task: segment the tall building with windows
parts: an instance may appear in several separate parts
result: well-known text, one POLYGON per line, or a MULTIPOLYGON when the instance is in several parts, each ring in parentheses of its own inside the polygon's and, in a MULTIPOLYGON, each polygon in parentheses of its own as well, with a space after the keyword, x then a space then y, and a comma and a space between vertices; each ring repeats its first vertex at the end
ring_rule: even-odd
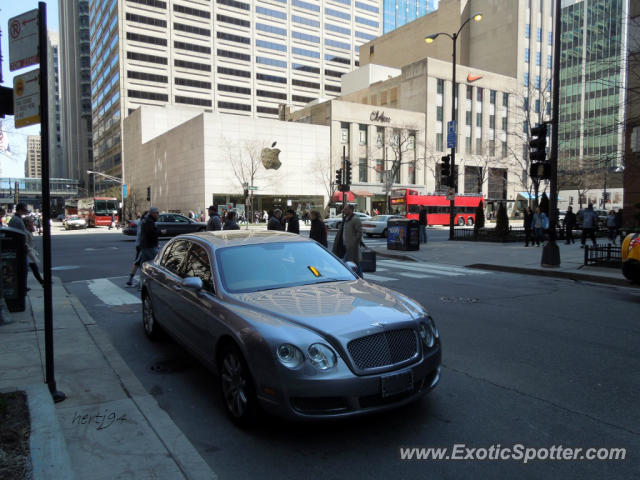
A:
MULTIPOLYGON (((616 168, 621 166, 624 148, 623 140, 626 96, 626 63, 628 12, 628 0, 562 0, 561 69, 561 87, 560 124, 559 169, 571 172, 615 172, 616 168)), ((621 175, 612 175, 610 181, 617 177, 617 184, 621 184, 621 175)))
POLYGON ((60 97, 59 82, 59 41, 58 32, 48 31, 48 93, 49 103, 48 107, 49 129, 49 153, 50 173, 52 178, 66 178, 66 166, 63 161, 63 157, 61 137, 60 97))
POLYGON ((61 109, 61 140, 65 166, 65 172, 68 177, 80 180, 79 188, 85 192, 91 191, 90 179, 86 172, 93 168, 91 109, 91 70, 89 26, 89 0, 66 0, 59 3, 60 37, 60 83, 61 109))
POLYGON ((27 155, 25 165, 25 177, 29 178, 42 177, 41 147, 41 137, 38 135, 29 135, 27 138, 27 155))
MULTIPOLYGON (((256 117, 278 118, 280 105, 299 107, 315 99, 340 95, 340 76, 358 66, 359 45, 381 35, 382 3, 378 0, 252 0, 248 1, 232 0, 90 0, 91 29, 93 136, 95 170, 120 177, 122 164, 121 137, 123 119, 141 105, 192 105, 218 112, 256 117)), ((95 179, 99 190, 108 186, 95 179)))
POLYGON ((383 11, 383 33, 387 33, 429 13, 437 9, 440 0, 384 0, 383 11))

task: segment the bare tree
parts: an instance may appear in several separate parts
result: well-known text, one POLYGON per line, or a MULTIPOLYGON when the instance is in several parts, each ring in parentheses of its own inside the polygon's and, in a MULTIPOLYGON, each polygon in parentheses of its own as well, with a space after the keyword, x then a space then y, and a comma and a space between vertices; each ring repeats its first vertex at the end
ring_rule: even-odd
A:
POLYGON ((333 171, 331 165, 331 157, 317 156, 312 166, 312 170, 315 176, 322 185, 328 197, 327 203, 324 208, 324 216, 327 217, 329 206, 332 201, 334 195, 337 190, 337 186, 333 180, 333 171))

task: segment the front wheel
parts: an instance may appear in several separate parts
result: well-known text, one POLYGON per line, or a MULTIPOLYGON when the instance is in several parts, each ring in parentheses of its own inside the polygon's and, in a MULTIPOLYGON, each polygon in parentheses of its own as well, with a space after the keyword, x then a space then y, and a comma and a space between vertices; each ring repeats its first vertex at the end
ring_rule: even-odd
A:
POLYGON ((467 224, 468 226, 472 226, 474 225, 474 221, 473 218, 469 217, 467 220, 467 224))
POLYGON ((159 339, 161 334, 160 326, 156 322, 152 304, 149 294, 145 294, 143 301, 143 309, 142 313, 143 319, 143 325, 145 333, 150 340, 155 341, 159 339))
POLYGON ((458 226, 464 226, 465 222, 465 221, 463 217, 459 217, 457 222, 458 226))
POLYGON ((219 368, 221 392, 226 411, 232 422, 240 426, 248 426, 254 422, 257 416, 257 400, 253 381, 246 362, 243 357, 238 347, 234 345, 228 345, 221 351, 219 368))

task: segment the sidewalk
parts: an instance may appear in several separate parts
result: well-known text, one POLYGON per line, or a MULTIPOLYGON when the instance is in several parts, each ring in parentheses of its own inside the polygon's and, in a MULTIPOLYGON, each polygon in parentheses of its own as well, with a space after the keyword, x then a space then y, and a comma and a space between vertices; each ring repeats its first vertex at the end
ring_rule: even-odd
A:
POLYGON ((59 280, 54 278, 53 290, 55 375, 58 389, 66 394, 66 400, 54 405, 44 383, 45 368, 43 290, 35 282, 30 285, 26 312, 4 314, 12 323, 0 324, 0 391, 23 390, 28 392, 32 429, 30 444, 34 479, 111 479, 115 478, 146 479, 213 479, 217 478, 184 435, 141 384, 111 344, 106 334, 98 327, 78 300, 67 293, 59 280))
POLYGON ((604 267, 584 266, 584 249, 580 248, 580 242, 570 245, 559 242, 561 264, 557 267, 542 267, 541 262, 543 247, 526 247, 521 243, 508 243, 461 241, 456 240, 421 244, 419 251, 398 251, 381 248, 375 249, 379 256, 405 260, 429 262, 516 273, 545 276, 624 286, 634 286, 623 275, 621 269, 604 267))

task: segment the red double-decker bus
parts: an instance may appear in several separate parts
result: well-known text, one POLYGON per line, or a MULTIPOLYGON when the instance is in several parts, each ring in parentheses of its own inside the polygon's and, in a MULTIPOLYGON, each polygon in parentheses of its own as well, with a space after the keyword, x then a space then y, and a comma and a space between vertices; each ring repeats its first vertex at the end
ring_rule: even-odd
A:
MULTIPOLYGON (((429 225, 450 225, 450 201, 445 194, 441 194, 420 195, 418 191, 410 189, 396 189, 391 192, 391 213, 405 216, 410 219, 417 219, 422 205, 427 207, 427 221, 429 225)), ((460 226, 467 225, 472 226, 475 222, 475 214, 476 208, 483 199, 483 196, 479 194, 456 194, 454 199, 455 211, 455 223, 460 226)))
POLYGON ((81 217, 85 219, 88 227, 103 226, 110 226, 113 220, 117 224, 119 220, 117 215, 118 209, 118 199, 110 197, 90 197, 78 199, 77 210, 77 214, 81 217))

